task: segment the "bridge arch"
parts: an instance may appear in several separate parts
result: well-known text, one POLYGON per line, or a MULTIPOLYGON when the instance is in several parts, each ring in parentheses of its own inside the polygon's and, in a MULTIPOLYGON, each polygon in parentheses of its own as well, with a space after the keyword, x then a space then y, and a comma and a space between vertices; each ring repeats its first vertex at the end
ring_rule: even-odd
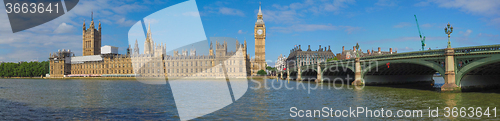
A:
POLYGON ((284 72, 282 76, 283 79, 287 79, 288 73, 286 72, 284 72))
POLYGON ((325 67, 323 67, 322 72, 322 81, 329 82, 340 83, 347 84, 351 84, 354 80, 355 74, 354 69, 352 65, 342 65, 337 64, 335 65, 329 65, 325 67))
MULTIPOLYGON (((500 81, 498 81, 498 78, 500 78, 500 71, 498 71, 498 68, 500 68, 500 56, 496 55, 490 55, 485 58, 473 61, 473 62, 464 66, 459 70, 456 73, 456 84, 461 87, 466 89, 467 88, 473 88, 476 86, 487 86, 500 85, 500 81)), ((456 66, 458 69, 459 65, 457 63, 456 66)), ((459 63, 459 60, 455 62, 459 63)))
POLYGON ((296 75, 298 74, 297 70, 292 70, 294 71, 290 71, 290 75, 289 76, 291 80, 293 80, 297 79, 298 76, 296 75))
POLYGON ((313 81, 317 79, 317 75, 318 71, 317 73, 316 69, 310 68, 309 69, 303 70, 302 69, 301 75, 301 79, 304 80, 309 81, 313 81))
MULTIPOLYGON (((433 82, 433 74, 438 71, 441 75, 445 73, 444 67, 436 63, 419 59, 405 59, 403 60, 393 60, 379 61, 376 63, 368 64, 362 69, 361 76, 366 84, 369 85, 386 84, 407 83, 422 82, 429 83, 433 82), (387 62, 389 64, 387 67, 387 62)), ((360 65, 363 67, 363 64, 360 65)))

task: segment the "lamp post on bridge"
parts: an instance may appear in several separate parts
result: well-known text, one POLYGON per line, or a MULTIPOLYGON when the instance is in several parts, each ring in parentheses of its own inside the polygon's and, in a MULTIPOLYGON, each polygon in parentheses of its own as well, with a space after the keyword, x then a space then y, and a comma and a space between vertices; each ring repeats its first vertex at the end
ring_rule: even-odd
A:
POLYGON ((356 56, 354 61, 355 67, 355 71, 354 69, 355 75, 354 81, 350 84, 357 86, 365 85, 364 84, 364 82, 362 80, 361 71, 360 62, 359 49, 359 45, 357 42, 356 47, 355 45, 357 51, 356 52, 356 56))
POLYGON ((356 46, 356 58, 359 58, 359 44, 357 42, 355 48, 356 46))
POLYGON ((446 29, 444 29, 446 34, 448 34, 448 44, 447 48, 451 48, 450 38, 450 34, 453 32, 453 28, 450 24, 449 22, 447 25, 448 26, 444 28, 446 29))
POLYGON ((442 87, 441 85, 441 91, 459 91, 461 90, 459 86, 456 84, 455 71, 454 53, 454 49, 452 47, 451 49, 450 39, 450 35, 453 31, 453 28, 448 22, 447 27, 445 27, 445 33, 448 34, 448 46, 445 50, 445 73, 444 80, 445 78, 445 83, 442 87))

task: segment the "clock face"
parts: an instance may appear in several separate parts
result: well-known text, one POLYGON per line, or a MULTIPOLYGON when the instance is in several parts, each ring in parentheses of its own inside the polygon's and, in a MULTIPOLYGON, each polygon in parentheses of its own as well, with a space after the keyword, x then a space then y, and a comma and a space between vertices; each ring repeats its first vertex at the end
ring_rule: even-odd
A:
POLYGON ((257 34, 260 35, 264 32, 260 29, 258 31, 257 29, 257 34))

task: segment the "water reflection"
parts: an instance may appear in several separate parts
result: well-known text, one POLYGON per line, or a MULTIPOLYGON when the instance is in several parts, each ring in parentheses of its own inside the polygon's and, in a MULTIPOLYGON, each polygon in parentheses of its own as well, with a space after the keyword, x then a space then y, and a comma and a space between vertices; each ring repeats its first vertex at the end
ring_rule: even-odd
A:
MULTIPOLYGON (((280 97, 270 98, 269 98, 269 94, 267 94, 271 91, 267 89, 259 89, 254 91, 255 95, 256 93, 255 98, 250 99, 254 102, 258 102, 257 105, 252 106, 251 109, 257 111, 255 115, 256 116, 252 118, 255 120, 258 120, 258 116, 259 117, 267 118, 268 114, 267 110, 266 110, 268 107, 267 103, 269 100, 270 99, 270 101, 280 101, 278 100, 273 100, 275 99, 282 98, 281 96, 277 95, 272 95, 274 96, 278 96, 280 97)), ((265 80, 263 79, 255 79, 255 81, 262 82, 265 80)), ((273 82, 275 81, 271 80, 269 81, 273 82)), ((263 88, 265 88, 264 86, 263 88)))

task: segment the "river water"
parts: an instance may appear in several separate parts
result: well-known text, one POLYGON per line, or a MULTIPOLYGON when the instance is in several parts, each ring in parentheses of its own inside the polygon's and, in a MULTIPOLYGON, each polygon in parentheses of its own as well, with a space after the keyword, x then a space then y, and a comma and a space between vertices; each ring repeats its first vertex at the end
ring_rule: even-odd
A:
MULTIPOLYGON (((226 106, 219 110, 197 118, 193 120, 321 120, 329 119, 342 120, 443 120, 463 120, 486 119, 500 120, 500 118, 495 117, 494 107, 500 106, 500 93, 490 92, 444 93, 437 91, 442 82, 437 78, 435 86, 423 86, 415 89, 415 85, 397 86, 369 86, 362 88, 356 88, 339 84, 289 81, 270 79, 264 80, 249 80, 247 92, 233 103, 226 106), (334 110, 354 110, 358 107, 371 110, 392 110, 392 116, 396 116, 397 110, 422 110, 424 114, 418 117, 366 117, 366 113, 360 113, 357 118, 349 114, 332 115, 323 113, 314 115, 316 117, 306 117, 306 112, 296 113, 300 110, 321 110, 325 107, 334 110), (472 117, 468 117, 470 110, 465 113, 466 117, 451 117, 445 117, 446 107, 473 108, 481 107, 483 111, 489 106, 490 116, 477 117, 476 113, 472 117), (430 117, 429 110, 434 110, 438 108, 437 117, 430 117), (329 117, 319 117, 324 115, 329 117), (345 117, 341 115, 350 115, 345 117)), ((133 120, 175 120, 179 119, 174 99, 169 85, 151 85, 132 80, 56 80, 34 79, 0 79, 0 120, 133 120)))

